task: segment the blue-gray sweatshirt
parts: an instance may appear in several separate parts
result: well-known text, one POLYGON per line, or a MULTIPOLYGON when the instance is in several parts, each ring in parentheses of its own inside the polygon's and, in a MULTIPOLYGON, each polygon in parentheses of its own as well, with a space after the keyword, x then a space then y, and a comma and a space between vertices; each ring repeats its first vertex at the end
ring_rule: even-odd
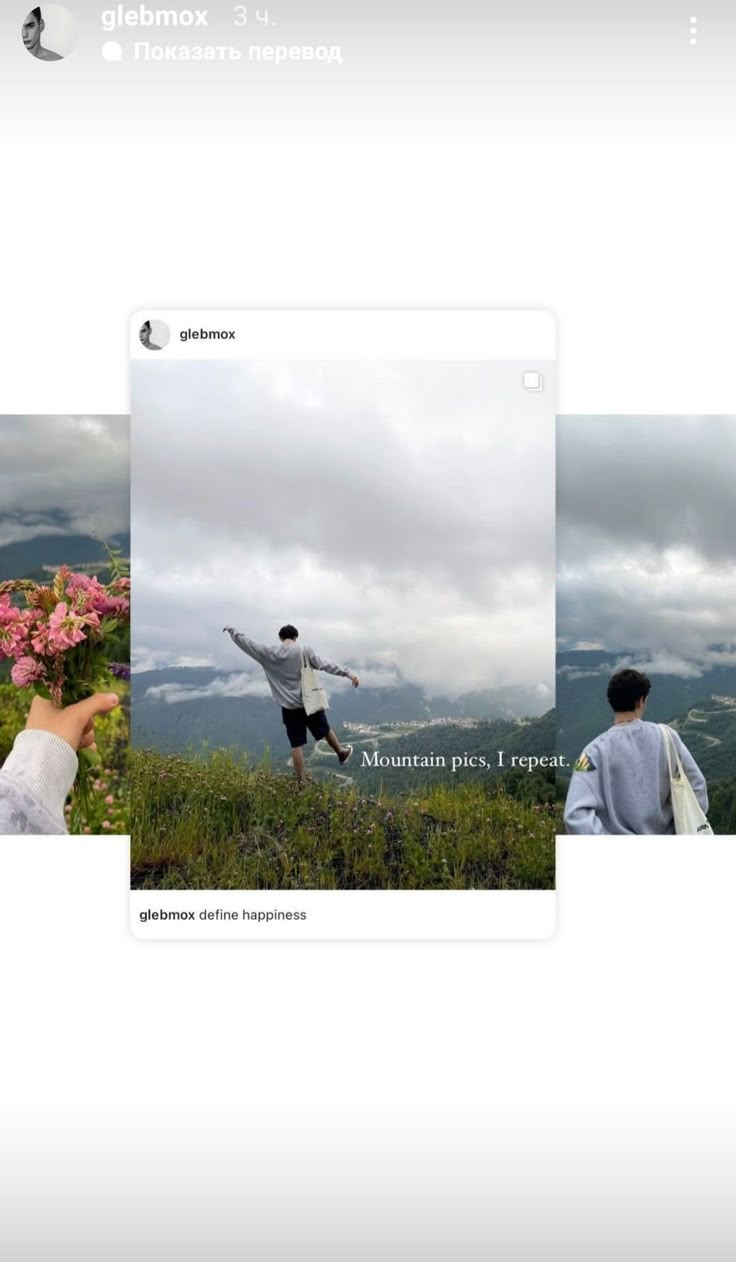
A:
MULTIPOLYGON (((670 781, 664 735, 657 724, 638 719, 628 722, 615 724, 586 746, 573 771, 564 811, 565 830, 568 834, 599 835, 633 834, 642 835, 674 834, 675 830, 670 795, 670 781)), ((670 729, 686 775, 704 812, 709 808, 705 779, 677 732, 670 729)))
POLYGON ((275 646, 266 646, 253 641, 229 626, 227 631, 236 645, 263 667, 273 698, 281 706, 288 709, 297 709, 303 706, 301 686, 302 648, 310 665, 315 669, 339 676, 353 678, 349 670, 320 658, 310 646, 303 646, 297 641, 282 642, 275 646))

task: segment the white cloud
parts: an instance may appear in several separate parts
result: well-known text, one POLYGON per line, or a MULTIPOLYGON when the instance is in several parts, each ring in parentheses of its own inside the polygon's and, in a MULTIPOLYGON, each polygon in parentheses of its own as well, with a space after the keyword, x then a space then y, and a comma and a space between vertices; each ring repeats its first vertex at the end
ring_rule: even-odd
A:
POLYGON ((16 518, 12 519, 0 519, 0 547, 13 543, 26 542, 38 537, 58 536, 63 537, 71 533, 67 529, 44 522, 31 525, 24 523, 22 519, 16 518))
POLYGON ((254 678, 245 674, 237 674, 229 676, 218 677, 202 688, 169 683, 149 687, 144 695, 148 698, 170 703, 208 699, 214 697, 244 697, 248 696, 261 697, 270 696, 270 690, 265 678, 254 678))
POLYGON ((594 647, 637 653, 637 665, 652 672, 695 677, 708 667, 714 647, 728 654, 736 633, 736 514, 733 510, 733 478, 736 467, 736 417, 563 417, 558 420, 558 628, 561 648, 594 647))
MULTIPOLYGON (((149 686, 146 690, 145 697, 170 703, 207 699, 217 697, 266 697, 271 695, 265 676, 239 672, 225 676, 218 676, 205 685, 199 686, 170 683, 149 686)), ((360 683, 362 688, 376 689, 397 687, 403 682, 396 671, 376 669, 360 669, 360 683)), ((330 677, 329 691, 334 694, 349 690, 352 686, 349 680, 341 677, 330 677)), ((181 661, 174 664, 181 666, 190 665, 201 666, 207 663, 181 661)))
POLYGON ((553 436, 545 402, 520 390, 516 367, 487 364, 250 364, 198 362, 148 365, 142 360, 134 365, 135 452, 135 638, 159 663, 205 659, 226 672, 239 652, 220 629, 230 623, 262 643, 275 643, 279 626, 291 620, 319 654, 364 673, 390 669, 433 694, 449 695, 506 684, 551 685, 553 677, 553 436))
POLYGON ((2 461, 0 465, 0 545, 27 540, 42 534, 89 534, 109 538, 129 529, 129 425, 127 417, 53 416, 1 416, 0 421, 0 439, 2 443, 2 461))

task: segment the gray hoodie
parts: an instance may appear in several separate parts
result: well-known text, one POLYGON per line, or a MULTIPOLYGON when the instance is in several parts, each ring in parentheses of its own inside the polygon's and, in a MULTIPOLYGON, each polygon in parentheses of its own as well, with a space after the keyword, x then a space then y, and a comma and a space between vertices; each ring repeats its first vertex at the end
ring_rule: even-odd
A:
POLYGON ((352 678, 352 672, 342 667, 320 658, 311 647, 300 645, 298 641, 286 641, 272 647, 257 643, 228 626, 227 631, 237 646, 261 665, 266 675, 273 697, 277 704, 286 709, 300 709, 303 705, 301 686, 302 650, 312 668, 338 676, 352 678))
MULTIPOLYGON (((574 768, 563 814, 567 834, 600 835, 634 834, 641 835, 674 834, 675 830, 670 795, 670 782, 664 736, 657 724, 638 719, 630 722, 615 724, 586 746, 574 768)), ((686 775, 704 812, 709 808, 706 782, 696 763, 676 732, 670 729, 686 775)))

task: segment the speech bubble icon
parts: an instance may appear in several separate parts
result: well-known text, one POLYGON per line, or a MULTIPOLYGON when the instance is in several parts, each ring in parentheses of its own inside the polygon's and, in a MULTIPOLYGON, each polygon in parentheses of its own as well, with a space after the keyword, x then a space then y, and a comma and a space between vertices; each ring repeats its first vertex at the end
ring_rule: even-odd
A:
POLYGON ((123 57, 123 50, 121 44, 116 41, 109 41, 104 43, 101 49, 101 53, 103 58, 108 61, 122 61, 123 57))

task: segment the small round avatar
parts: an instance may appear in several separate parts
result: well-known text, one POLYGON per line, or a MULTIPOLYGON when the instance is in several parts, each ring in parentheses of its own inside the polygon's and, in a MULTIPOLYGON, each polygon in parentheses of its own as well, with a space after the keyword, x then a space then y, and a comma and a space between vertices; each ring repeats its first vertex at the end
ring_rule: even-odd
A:
POLYGON ((32 8, 23 21, 21 33, 24 47, 35 59, 45 62, 55 62, 63 60, 73 49, 76 42, 77 30, 76 22, 71 13, 60 5, 50 4, 32 8))
POLYGON ((153 320, 147 319, 141 326, 139 330, 139 338, 141 343, 147 350, 154 351, 162 350, 168 343, 170 339, 170 331, 167 325, 161 320, 153 320))

